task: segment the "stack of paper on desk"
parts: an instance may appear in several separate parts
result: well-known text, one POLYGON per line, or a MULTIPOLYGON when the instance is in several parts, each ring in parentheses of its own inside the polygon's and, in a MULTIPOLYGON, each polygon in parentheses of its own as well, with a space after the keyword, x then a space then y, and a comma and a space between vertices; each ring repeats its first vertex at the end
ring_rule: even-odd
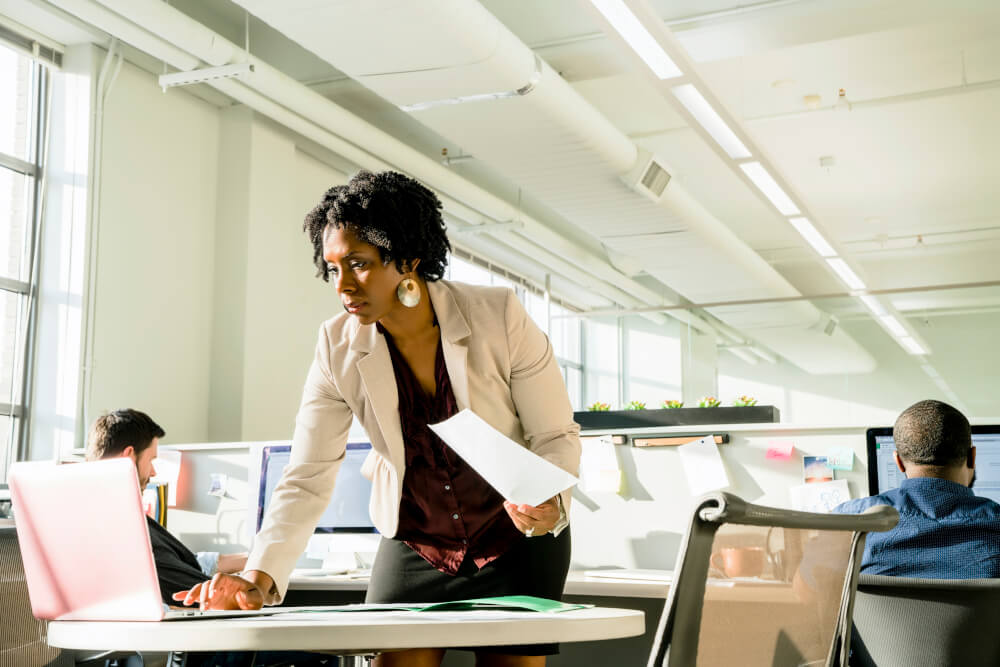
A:
POLYGON ((428 426, 507 500, 514 503, 537 506, 580 481, 576 477, 532 452, 499 432, 470 410, 466 409, 442 422, 428 426))

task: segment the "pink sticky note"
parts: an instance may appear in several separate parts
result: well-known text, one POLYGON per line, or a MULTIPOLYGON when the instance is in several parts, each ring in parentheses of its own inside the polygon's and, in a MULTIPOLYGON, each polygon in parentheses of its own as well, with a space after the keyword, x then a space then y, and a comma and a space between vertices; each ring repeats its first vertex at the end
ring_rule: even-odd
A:
POLYGON ((794 443, 790 441, 769 441, 766 458, 770 459, 787 460, 791 458, 794 448, 794 443))

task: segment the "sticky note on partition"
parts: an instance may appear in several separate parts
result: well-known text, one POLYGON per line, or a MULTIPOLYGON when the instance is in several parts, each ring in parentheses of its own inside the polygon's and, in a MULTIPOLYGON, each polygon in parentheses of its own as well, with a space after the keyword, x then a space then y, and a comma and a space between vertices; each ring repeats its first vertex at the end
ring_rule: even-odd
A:
POLYGON ((769 441, 766 456, 767 459, 787 460, 791 459, 794 449, 794 443, 790 441, 769 441))
POLYGON ((853 470, 854 454, 853 448, 849 447, 837 447, 830 449, 827 455, 827 465, 831 468, 837 470, 853 470))

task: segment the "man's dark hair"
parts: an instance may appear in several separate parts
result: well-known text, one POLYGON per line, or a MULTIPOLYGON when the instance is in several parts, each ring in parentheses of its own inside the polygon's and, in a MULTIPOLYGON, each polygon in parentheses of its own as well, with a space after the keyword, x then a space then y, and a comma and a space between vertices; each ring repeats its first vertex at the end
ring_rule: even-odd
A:
POLYGON ((898 454, 903 461, 920 465, 931 465, 945 467, 954 466, 966 462, 971 446, 971 428, 968 420, 959 410, 945 403, 934 400, 923 400, 909 407, 899 416, 894 426, 893 435, 898 454))
POLYGON ((313 245, 313 260, 318 270, 316 275, 328 282, 328 268, 323 256, 323 236, 327 226, 351 231, 359 239, 377 247, 384 263, 394 261, 397 269, 404 272, 403 262, 420 259, 416 273, 429 282, 443 278, 450 248, 439 200, 433 192, 415 180, 397 172, 387 171, 375 174, 361 170, 345 185, 335 186, 326 191, 321 202, 305 217, 303 228, 313 245))
POLYGON ((131 409, 120 409, 105 414, 96 419, 89 432, 86 448, 86 459, 90 461, 119 456, 128 446, 132 446, 137 456, 151 445, 154 438, 162 438, 165 434, 164 430, 143 412, 131 409))

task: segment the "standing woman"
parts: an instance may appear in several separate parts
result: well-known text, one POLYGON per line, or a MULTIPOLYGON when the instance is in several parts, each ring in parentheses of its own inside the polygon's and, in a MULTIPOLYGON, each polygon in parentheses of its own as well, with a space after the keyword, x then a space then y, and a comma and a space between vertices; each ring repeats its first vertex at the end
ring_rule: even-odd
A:
MULTIPOLYGON (((508 503, 427 427, 469 408, 502 433, 560 467, 576 475, 580 454, 579 430, 550 343, 508 288, 482 287, 443 281, 449 246, 437 196, 415 180, 394 172, 359 173, 345 186, 332 187, 304 220, 319 278, 333 283, 345 311, 322 324, 296 421, 290 462, 276 490, 242 576, 224 575, 174 596, 189 605, 199 600, 204 608, 254 608, 279 602, 287 589, 289 575, 330 498, 352 421, 357 416, 374 447, 361 471, 373 482, 369 513, 382 536, 367 593, 367 602, 428 602, 503 595, 561 597, 570 559, 569 489, 536 507, 508 503)), ((478 665, 542 665, 557 645, 476 648, 478 665)), ((380 655, 380 667, 439 665, 445 650, 429 648, 380 655)))

